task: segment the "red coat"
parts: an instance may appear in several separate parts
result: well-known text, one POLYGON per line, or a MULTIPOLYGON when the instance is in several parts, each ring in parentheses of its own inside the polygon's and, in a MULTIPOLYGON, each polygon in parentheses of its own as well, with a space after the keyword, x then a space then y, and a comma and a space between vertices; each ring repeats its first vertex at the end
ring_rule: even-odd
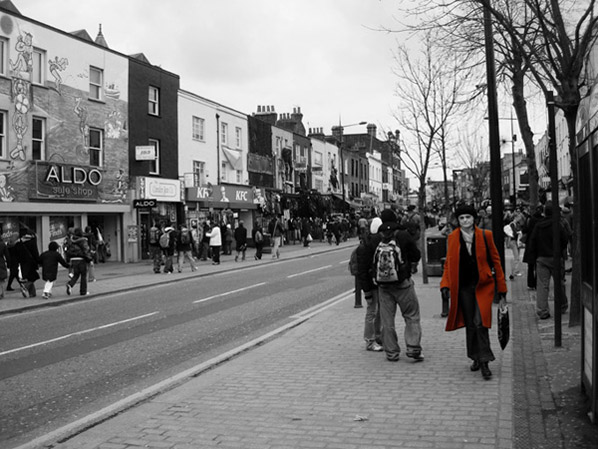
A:
MULTIPOLYGON (((446 325, 446 331, 456 330, 465 326, 463 316, 458 306, 459 282, 460 228, 456 228, 448 237, 447 255, 442 278, 440 288, 446 287, 450 289, 450 307, 446 325)), ((481 315, 483 327, 491 328, 492 318, 492 306, 494 295, 494 282, 486 253, 486 248, 482 229, 475 227, 475 237, 474 241, 479 278, 476 288, 476 295, 481 315)), ((498 291, 502 293, 507 293, 507 287, 503 270, 500 261, 500 256, 494 242, 491 231, 486 230, 486 239, 491 258, 495 267, 498 291)))

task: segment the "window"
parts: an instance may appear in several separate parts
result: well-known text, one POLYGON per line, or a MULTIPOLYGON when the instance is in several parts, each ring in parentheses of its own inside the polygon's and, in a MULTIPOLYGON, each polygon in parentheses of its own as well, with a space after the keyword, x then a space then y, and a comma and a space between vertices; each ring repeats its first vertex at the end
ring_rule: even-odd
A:
POLYGON ((236 143, 236 148, 240 149, 242 144, 242 130, 240 127, 236 127, 235 129, 236 143))
POLYGON ((103 70, 90 66, 89 79, 90 86, 89 87, 89 95, 90 99, 102 100, 103 94, 102 90, 103 86, 103 70))
POLYGON ((240 184, 242 181, 242 171, 240 170, 236 170, 236 182, 240 184))
POLYGON ((227 167, 225 162, 222 162, 221 165, 221 180, 227 180, 227 167))
POLYGON ((45 52, 42 50, 34 49, 32 55, 32 61, 33 65, 32 70, 32 83, 40 85, 44 84, 45 80, 45 52))
POLYGON ((150 165, 149 172, 151 174, 159 174, 160 172, 160 145, 158 140, 150 139, 149 140, 148 144, 155 147, 155 153, 156 157, 154 161, 150 161, 150 165))
POLYGON ((8 43, 6 39, 0 38, 0 74, 7 75, 7 67, 8 47, 8 43))
POLYGON ((201 186, 206 184, 205 177, 205 162, 199 161, 193 161, 193 170, 194 182, 194 186, 201 186))
POLYGON ((152 115, 159 115, 159 89, 155 87, 151 86, 149 86, 149 94, 148 113, 152 115))
POLYGON ((6 147, 7 144, 6 139, 6 127, 7 111, 0 111, 0 158, 7 158, 6 147))
POLYGON ((228 143, 228 124, 226 123, 221 123, 221 144, 223 145, 227 145, 228 143))
POLYGON ((41 118, 34 117, 32 122, 32 160, 45 160, 45 120, 41 118))
POLYGON ((192 119, 192 139, 195 140, 204 141, 204 132, 205 120, 202 118, 197 117, 193 116, 192 119))
POLYGON ((101 167, 103 163, 103 130, 99 129, 91 128, 89 130, 89 154, 90 160, 89 165, 97 167, 101 167))
POLYGON ((315 153, 314 151, 314 165, 321 166, 322 166, 323 158, 323 157, 322 153, 316 151, 315 153))

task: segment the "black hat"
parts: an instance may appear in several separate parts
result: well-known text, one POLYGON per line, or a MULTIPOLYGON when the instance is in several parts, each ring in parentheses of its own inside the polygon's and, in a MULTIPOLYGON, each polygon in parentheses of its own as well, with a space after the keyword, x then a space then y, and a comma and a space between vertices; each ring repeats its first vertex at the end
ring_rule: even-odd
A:
POLYGON ((381 224, 378 229, 378 232, 391 231, 397 230, 399 226, 398 223, 390 221, 386 221, 381 224))
POLYGON ((477 211, 472 205, 464 204, 459 206, 455 209, 455 217, 457 218, 462 215, 470 215, 474 217, 474 218, 477 217, 477 211))
POLYGON ((386 222, 397 222, 397 217, 393 210, 391 209, 386 209, 381 212, 380 217, 383 223, 386 222))

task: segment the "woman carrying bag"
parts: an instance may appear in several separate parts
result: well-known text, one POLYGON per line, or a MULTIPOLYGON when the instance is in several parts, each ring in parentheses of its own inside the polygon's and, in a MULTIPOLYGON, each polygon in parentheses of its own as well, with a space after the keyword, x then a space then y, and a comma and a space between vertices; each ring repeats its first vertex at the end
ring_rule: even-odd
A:
POLYGON ((476 214, 475 207, 464 205, 457 208, 455 212, 459 226, 448 237, 447 255, 440 287, 443 298, 451 302, 445 330, 450 331, 465 327, 467 355, 473 362, 469 370, 474 371, 481 370, 483 378, 487 380, 493 376, 488 364, 495 359, 490 344, 489 335, 492 319, 492 307, 495 291, 499 294, 501 308, 506 304, 507 287, 498 251, 495 245, 491 231, 483 230, 474 225, 476 214))

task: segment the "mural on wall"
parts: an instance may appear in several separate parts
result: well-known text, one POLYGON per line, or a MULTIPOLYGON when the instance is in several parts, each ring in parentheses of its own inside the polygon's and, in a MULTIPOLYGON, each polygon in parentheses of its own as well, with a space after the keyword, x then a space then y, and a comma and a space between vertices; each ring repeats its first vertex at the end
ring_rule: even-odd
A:
POLYGON ((105 195, 105 198, 102 198, 101 203, 122 203, 126 200, 127 192, 129 184, 129 179, 127 174, 120 168, 113 178, 116 180, 114 188, 105 195))
POLYGON ((58 58, 56 55, 54 59, 49 61, 49 70, 51 74, 54 78, 55 88, 59 95, 62 95, 61 87, 62 85, 62 77, 59 73, 64 71, 68 65, 68 58, 58 58))
POLYGON ((15 45, 15 49, 17 53, 17 58, 15 62, 10 61, 11 68, 13 72, 21 72, 32 73, 33 69, 33 34, 26 32, 17 36, 17 41, 15 45))
POLYGON ((12 202, 15 200, 14 191, 13 187, 8 184, 6 176, 4 174, 0 174, 0 202, 12 202))
POLYGON ((122 113, 117 110, 113 109, 110 113, 107 114, 107 117, 104 123, 105 134, 107 138, 114 139, 119 139, 126 134, 126 123, 122 113))

